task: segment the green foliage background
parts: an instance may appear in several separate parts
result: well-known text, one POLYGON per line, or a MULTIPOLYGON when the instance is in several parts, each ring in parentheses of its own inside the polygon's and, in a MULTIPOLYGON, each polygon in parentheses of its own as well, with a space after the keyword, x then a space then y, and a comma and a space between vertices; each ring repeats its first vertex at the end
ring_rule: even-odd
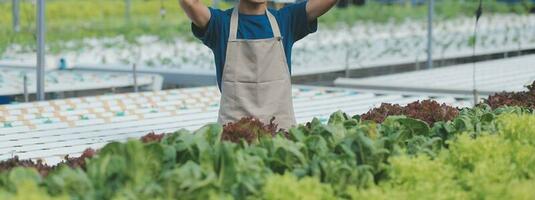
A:
MULTIPOLYGON (((155 35, 164 41, 170 41, 174 38, 179 37, 191 38, 189 21, 179 6, 177 0, 132 0, 130 21, 125 19, 125 0, 47 0, 46 16, 47 20, 47 41, 52 52, 57 52, 65 48, 64 41, 78 40, 84 38, 92 38, 111 37, 121 35, 131 42, 140 35, 155 35), (161 18, 159 12, 163 4, 167 12, 165 18, 161 18)), ((385 22, 390 20, 401 21, 409 18, 416 19, 424 19, 427 11, 426 6, 398 5, 400 4, 390 5, 380 4, 370 1, 365 7, 352 7, 345 9, 334 9, 319 19, 320 23, 329 26, 339 23, 355 23, 359 21, 385 22)), ((31 49, 35 46, 35 27, 36 5, 28 0, 20 0, 21 32, 16 34, 12 28, 12 7, 11 0, 0 0, 0 55, 11 44, 20 44, 31 49)), ((436 11, 439 19, 450 18, 460 16, 472 16, 477 6, 477 1, 466 1, 462 4, 460 0, 439 0, 436 4, 436 11)), ((485 14, 492 13, 526 13, 527 7, 524 3, 510 6, 491 0, 484 0, 485 14)), ((224 9, 230 7, 230 3, 221 3, 220 7, 224 9)), ((211 5, 211 0, 203 0, 207 5, 211 5)))

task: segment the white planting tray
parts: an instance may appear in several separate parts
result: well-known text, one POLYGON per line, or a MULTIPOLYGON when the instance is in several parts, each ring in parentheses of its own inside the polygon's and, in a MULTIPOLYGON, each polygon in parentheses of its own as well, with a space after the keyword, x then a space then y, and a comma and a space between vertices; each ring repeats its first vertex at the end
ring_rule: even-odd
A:
MULTIPOLYGON (((72 71, 68 70, 64 71, 52 70, 54 71, 47 71, 45 75, 45 82, 46 92, 55 92, 78 91, 114 88, 129 87, 134 85, 134 81, 133 76, 129 73, 92 72, 88 72, 72 71)), ((0 96, 16 95, 20 95, 24 93, 24 83, 23 78, 25 74, 28 79, 27 85, 28 93, 35 93, 36 87, 36 80, 35 69, 19 67, 21 68, 0 67, 0 96)), ((139 87, 148 87, 152 90, 157 90, 161 89, 163 81, 162 77, 160 75, 152 74, 138 74, 137 79, 137 83, 139 87)))
MULTIPOLYGON (((425 70, 359 79, 343 78, 339 78, 335 81, 335 85, 352 87, 362 89, 375 89, 396 90, 404 92, 419 91, 423 91, 427 92, 438 91, 466 93, 470 94, 473 90, 474 70, 474 64, 463 64, 453 66, 440 68, 429 70, 425 70)), ((475 71, 476 89, 484 95, 491 93, 506 91, 521 91, 526 90, 525 85, 530 85, 535 79, 535 55, 528 55, 511 58, 480 62, 475 63, 475 71)))
MULTIPOLYGON (((201 87, 195 88, 89 97, 0 106, 0 160, 8 159, 16 155, 23 159, 42 159, 49 164, 54 164, 60 161, 66 155, 78 156, 85 148, 99 148, 112 141, 124 141, 130 138, 138 138, 150 132, 161 133, 168 133, 183 129, 194 130, 208 123, 216 122, 219 108, 220 93, 216 87, 201 87)), ((326 121, 331 113, 340 110, 352 115, 361 114, 384 102, 405 104, 418 100, 429 99, 426 95, 410 96, 395 94, 381 94, 347 89, 301 86, 294 86, 293 91, 296 118, 299 123, 307 122, 316 116, 321 120, 326 121)), ((470 102, 449 97, 434 97, 437 101, 460 107, 470 106, 470 102)))

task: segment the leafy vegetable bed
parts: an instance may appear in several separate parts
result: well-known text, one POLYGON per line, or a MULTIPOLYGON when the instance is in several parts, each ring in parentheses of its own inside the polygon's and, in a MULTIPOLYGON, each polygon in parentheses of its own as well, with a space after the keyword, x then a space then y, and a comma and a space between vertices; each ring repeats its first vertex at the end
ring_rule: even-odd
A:
POLYGON ((125 143, 111 143, 97 151, 87 150, 81 158, 69 158, 65 163, 51 167, 28 161, 13 160, 0 162, 0 199, 308 199, 525 199, 535 199, 535 113, 530 108, 514 107, 500 107, 493 109, 485 104, 472 109, 458 110, 431 102, 419 102, 399 109, 400 113, 382 112, 350 117, 341 112, 333 113, 327 124, 323 124, 317 119, 286 132, 278 131, 275 124, 263 124, 253 119, 246 119, 224 126, 209 124, 193 133, 183 130, 167 135, 150 134, 139 140, 131 140, 125 143), (365 116, 381 116, 380 124, 365 116), (415 118, 398 115, 404 114, 415 118))
POLYGON ((418 101, 411 103, 404 107, 397 104, 391 105, 393 104, 384 103, 379 107, 371 110, 365 114, 360 117, 364 120, 370 120, 374 121, 378 123, 382 123, 388 116, 397 115, 404 115, 413 118, 422 120, 430 124, 440 121, 447 121, 451 120, 459 114, 459 109, 449 106, 445 104, 440 104, 435 101, 425 100, 421 102, 418 101))
POLYGON ((535 81, 529 86, 527 86, 528 91, 524 92, 504 92, 493 95, 488 98, 485 102, 489 105, 494 108, 497 108, 505 105, 512 106, 519 106, 528 108, 535 109, 535 81))

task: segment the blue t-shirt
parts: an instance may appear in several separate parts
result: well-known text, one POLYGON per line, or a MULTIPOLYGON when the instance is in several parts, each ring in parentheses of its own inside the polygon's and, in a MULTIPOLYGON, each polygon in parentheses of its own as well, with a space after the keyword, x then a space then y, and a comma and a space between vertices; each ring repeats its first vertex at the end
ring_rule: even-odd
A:
MULTIPOLYGON (((222 74, 226 56, 226 51, 230 28, 230 20, 233 10, 232 8, 224 11, 217 9, 210 8, 211 17, 207 26, 204 30, 198 27, 192 23, 192 30, 195 36, 199 39, 212 50, 215 58, 217 80, 219 88, 221 87, 222 74)), ((278 10, 268 9, 275 17, 279 26, 281 33, 287 61, 291 72, 291 57, 292 47, 295 42, 303 38, 307 35, 317 30, 317 20, 308 23, 306 9, 306 1, 300 3, 287 6, 278 10)), ((256 39, 273 38, 273 33, 267 15, 253 15, 239 14, 238 30, 237 35, 237 39, 256 39)))

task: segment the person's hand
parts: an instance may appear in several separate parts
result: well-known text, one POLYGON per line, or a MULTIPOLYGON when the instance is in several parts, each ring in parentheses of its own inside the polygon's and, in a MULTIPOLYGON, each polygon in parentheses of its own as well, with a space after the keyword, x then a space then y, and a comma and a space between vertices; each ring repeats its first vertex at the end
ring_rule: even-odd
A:
POLYGON ((186 13, 190 20, 198 27, 204 29, 208 25, 211 15, 210 11, 207 6, 204 5, 201 1, 202 0, 179 0, 179 2, 182 8, 186 13))

